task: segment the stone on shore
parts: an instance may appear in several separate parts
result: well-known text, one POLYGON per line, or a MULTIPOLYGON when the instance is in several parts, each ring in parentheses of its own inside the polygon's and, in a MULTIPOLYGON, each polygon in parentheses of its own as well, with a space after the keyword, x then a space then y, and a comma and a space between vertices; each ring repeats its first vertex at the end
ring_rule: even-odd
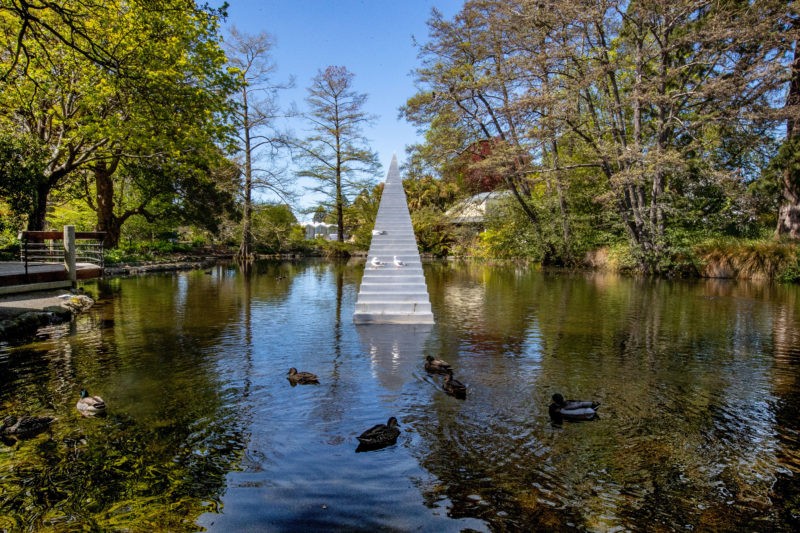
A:
POLYGON ((10 295, 0 298, 0 342, 4 342, 29 338, 34 336, 40 327, 71 321, 74 315, 84 311, 92 306, 95 302, 89 296, 82 294, 75 294, 61 290, 59 291, 44 291, 10 295))

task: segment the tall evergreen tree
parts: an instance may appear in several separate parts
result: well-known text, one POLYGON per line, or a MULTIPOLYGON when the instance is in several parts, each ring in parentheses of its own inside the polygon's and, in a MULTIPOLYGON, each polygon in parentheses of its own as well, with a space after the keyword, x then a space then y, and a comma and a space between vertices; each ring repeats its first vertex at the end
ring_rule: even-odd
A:
POLYGON ((354 74, 341 66, 330 66, 318 72, 312 81, 306 100, 308 110, 305 117, 310 126, 310 134, 299 144, 301 169, 297 176, 312 178, 319 183, 311 189, 322 194, 329 200, 329 205, 335 213, 338 227, 338 242, 344 241, 344 212, 348 194, 356 195, 362 190, 372 186, 381 168, 377 153, 371 150, 363 131, 364 127, 372 124, 375 118, 363 109, 368 96, 353 89, 354 74))

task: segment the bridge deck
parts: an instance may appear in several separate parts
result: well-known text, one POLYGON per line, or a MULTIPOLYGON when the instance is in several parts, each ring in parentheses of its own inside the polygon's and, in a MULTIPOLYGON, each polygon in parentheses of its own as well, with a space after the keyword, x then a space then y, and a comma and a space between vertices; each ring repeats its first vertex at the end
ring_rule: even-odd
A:
MULTIPOLYGON (((27 276, 25 272, 25 266, 23 262, 0 262, 0 294, 7 294, 15 292, 24 292, 35 290, 71 286, 64 264, 52 263, 29 263, 27 276)), ((76 274, 78 279, 90 279, 102 276, 102 268, 97 265, 89 263, 76 263, 76 274)))

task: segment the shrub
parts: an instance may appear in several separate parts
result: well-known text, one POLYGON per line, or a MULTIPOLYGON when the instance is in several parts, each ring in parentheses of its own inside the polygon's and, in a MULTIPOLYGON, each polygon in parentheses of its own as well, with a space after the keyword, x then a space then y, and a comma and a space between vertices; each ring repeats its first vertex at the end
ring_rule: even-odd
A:
POLYGON ((767 239, 754 240, 712 239, 695 246, 693 250, 698 263, 698 269, 705 277, 735 277, 753 279, 778 279, 789 281, 797 278, 798 262, 798 245, 767 239))

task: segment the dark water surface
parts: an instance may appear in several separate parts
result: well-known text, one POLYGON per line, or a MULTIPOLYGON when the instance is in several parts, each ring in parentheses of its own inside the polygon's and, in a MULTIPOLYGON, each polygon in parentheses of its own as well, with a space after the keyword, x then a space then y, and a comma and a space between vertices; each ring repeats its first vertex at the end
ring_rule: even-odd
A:
POLYGON ((678 282, 459 264, 427 264, 425 270, 437 324, 427 328, 354 326, 352 317, 363 264, 263 263, 248 281, 232 266, 185 273, 109 280, 86 288, 99 302, 72 324, 52 327, 34 343, 0 347, 0 419, 12 413, 57 416, 50 430, 26 440, 0 442, 0 531, 560 531, 794 531, 800 528, 800 293, 799 287, 722 281, 678 282), (599 420, 553 427, 546 410, 552 394, 602 401, 599 420), (359 433, 391 416, 397 416, 402 432, 395 446, 356 454, 359 433), (443 393, 441 378, 423 371, 424 352, 449 361, 469 390, 465 401, 443 393), (82 419, 74 409, 81 387, 107 400, 108 416, 82 419), (321 384, 291 387, 285 376, 290 366, 318 374, 321 384))

